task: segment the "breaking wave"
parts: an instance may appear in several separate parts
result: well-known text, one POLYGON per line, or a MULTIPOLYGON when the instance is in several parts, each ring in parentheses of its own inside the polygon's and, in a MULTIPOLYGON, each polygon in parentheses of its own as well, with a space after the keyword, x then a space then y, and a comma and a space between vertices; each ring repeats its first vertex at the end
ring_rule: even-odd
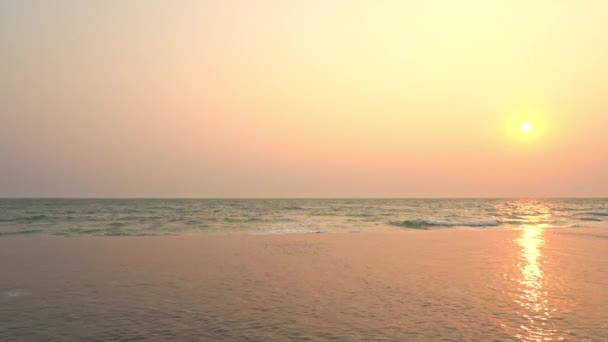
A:
POLYGON ((591 211, 593 212, 588 212, 584 213, 584 214, 600 216, 608 216, 608 212, 602 211, 591 211))
POLYGON ((424 219, 412 219, 414 220, 395 221, 391 222, 392 225, 409 228, 426 229, 434 227, 492 227, 497 226, 501 224, 501 222, 497 220, 469 221, 461 221, 440 220, 424 219))

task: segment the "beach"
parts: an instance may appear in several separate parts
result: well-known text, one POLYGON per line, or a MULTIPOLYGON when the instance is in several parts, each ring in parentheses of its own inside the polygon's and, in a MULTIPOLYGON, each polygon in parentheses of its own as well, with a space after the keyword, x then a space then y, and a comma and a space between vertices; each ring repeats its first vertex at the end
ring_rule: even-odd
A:
POLYGON ((73 1, 4 0, 0 2, 0 190, 0 342, 203 341, 428 341, 534 342, 577 341, 608 342, 608 1, 447 1, 291 1, 287 0, 73 1))
POLYGON ((564 228, 552 229, 530 226, 517 229, 446 229, 387 232, 259 235, 216 233, 174 236, 82 237, 37 236, 0 238, 0 309, 0 340, 8 340, 308 340, 539 341, 545 340, 602 341, 608 337, 608 265, 605 258, 608 247, 608 232, 601 228, 564 228))

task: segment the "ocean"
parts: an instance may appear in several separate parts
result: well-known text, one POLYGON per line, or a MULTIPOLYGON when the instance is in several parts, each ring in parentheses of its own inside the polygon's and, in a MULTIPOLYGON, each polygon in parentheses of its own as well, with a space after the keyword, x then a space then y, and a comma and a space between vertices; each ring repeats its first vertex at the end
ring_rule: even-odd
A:
POLYGON ((107 341, 122 340, 163 341, 330 341, 604 341, 608 340, 608 263, 608 201, 599 199, 274 199, 0 199, 0 341, 107 341))
POLYGON ((211 233, 282 234, 313 233, 341 233, 419 229, 473 228, 478 229, 505 229, 529 226, 580 228, 605 226, 608 219, 608 199, 0 199, 0 236, 41 235, 72 236, 122 236, 175 235, 211 233))

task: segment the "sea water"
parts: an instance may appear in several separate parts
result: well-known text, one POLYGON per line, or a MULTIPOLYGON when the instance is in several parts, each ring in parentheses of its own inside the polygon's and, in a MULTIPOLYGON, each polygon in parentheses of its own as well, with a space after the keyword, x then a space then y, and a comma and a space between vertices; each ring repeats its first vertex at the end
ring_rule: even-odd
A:
POLYGON ((608 221, 608 199, 0 199, 0 236, 39 235, 90 236, 175 235, 215 232, 224 233, 280 234, 329 232, 357 232, 414 229, 474 228, 485 229, 518 228, 523 226, 564 227, 576 228, 583 227, 605 226, 608 221))

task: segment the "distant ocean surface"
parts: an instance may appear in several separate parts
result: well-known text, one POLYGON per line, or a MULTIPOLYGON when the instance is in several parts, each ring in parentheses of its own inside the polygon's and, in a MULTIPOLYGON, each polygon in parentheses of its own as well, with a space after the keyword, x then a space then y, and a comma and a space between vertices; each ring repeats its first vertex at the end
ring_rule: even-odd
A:
POLYGON ((266 234, 282 234, 328 232, 358 232, 415 229, 439 229, 465 227, 484 229, 516 228, 528 225, 548 227, 589 227, 606 226, 608 222, 608 199, 556 199, 522 200, 492 199, 0 199, 0 236, 39 235, 78 236, 84 235, 107 236, 174 235, 214 232, 266 234))

